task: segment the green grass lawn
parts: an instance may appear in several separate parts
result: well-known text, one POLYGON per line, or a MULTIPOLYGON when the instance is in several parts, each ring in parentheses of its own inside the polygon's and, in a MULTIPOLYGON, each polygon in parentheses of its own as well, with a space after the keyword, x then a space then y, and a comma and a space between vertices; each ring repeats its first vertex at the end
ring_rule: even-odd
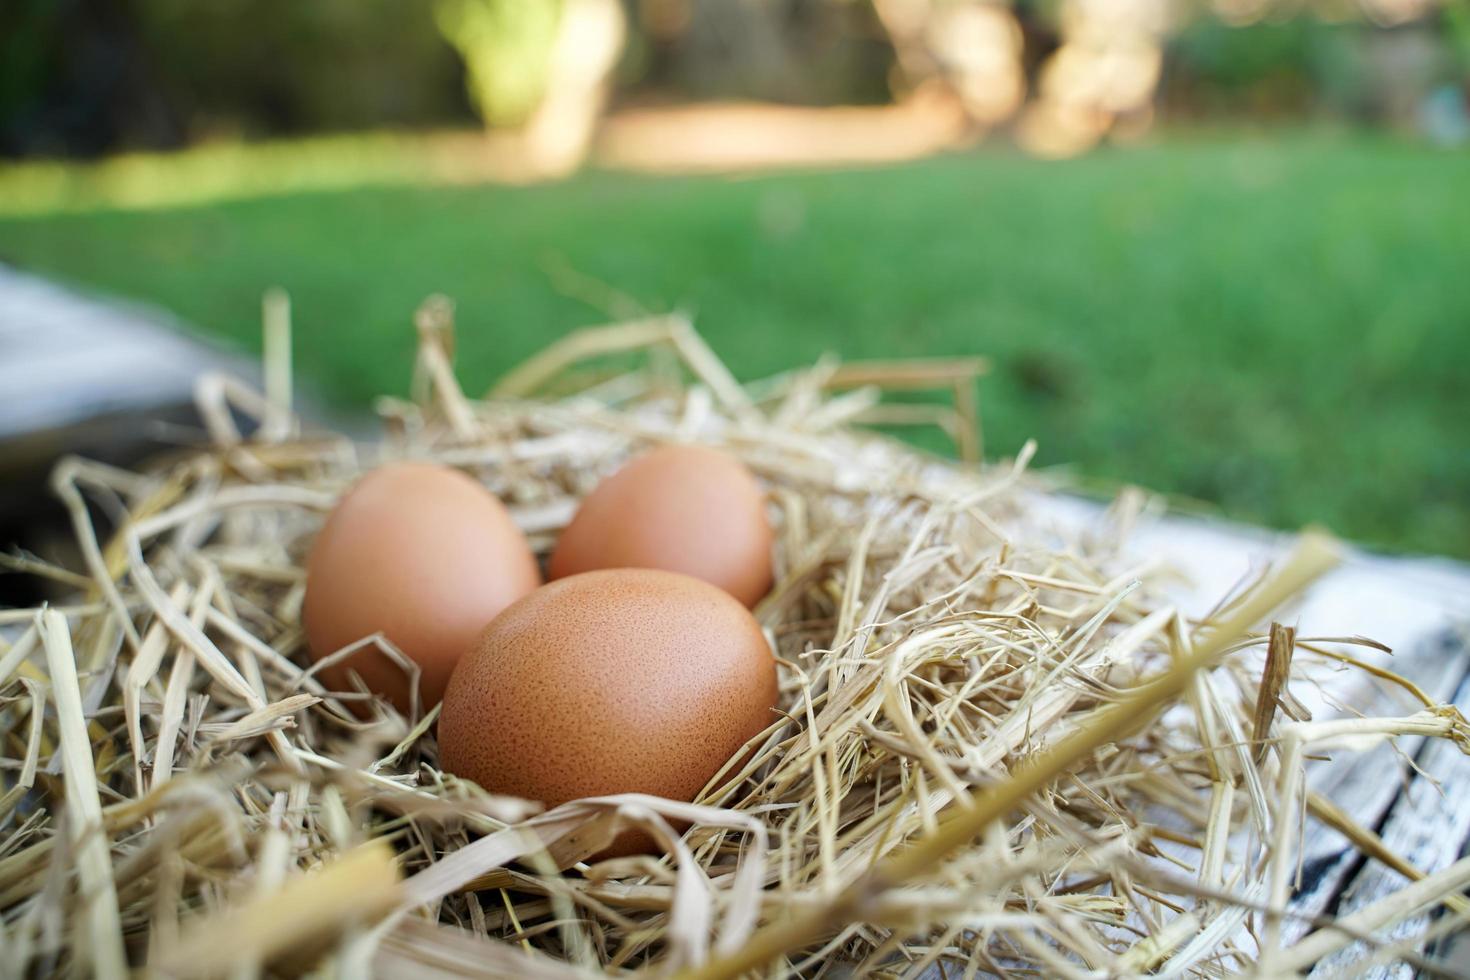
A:
POLYGON ((546 269, 562 264, 618 287, 652 310, 683 307, 740 377, 751 378, 809 361, 828 349, 847 357, 991 354, 998 370, 981 388, 990 452, 1008 454, 1035 435, 1043 464, 1069 463, 1089 479, 1127 481, 1217 503, 1228 516, 1286 527, 1317 520, 1350 537, 1391 548, 1470 555, 1470 155, 1347 135, 1260 140, 1193 139, 1045 164, 996 151, 887 169, 740 179, 665 179, 598 173, 542 188, 374 187, 135 212, 105 211, 0 219, 0 260, 168 307, 204 330, 255 349, 261 290, 279 283, 294 299, 298 369, 333 399, 364 405, 374 393, 405 391, 413 341, 408 316, 425 294, 442 290, 459 302, 461 376, 472 391, 556 336, 604 315, 560 291, 546 269))

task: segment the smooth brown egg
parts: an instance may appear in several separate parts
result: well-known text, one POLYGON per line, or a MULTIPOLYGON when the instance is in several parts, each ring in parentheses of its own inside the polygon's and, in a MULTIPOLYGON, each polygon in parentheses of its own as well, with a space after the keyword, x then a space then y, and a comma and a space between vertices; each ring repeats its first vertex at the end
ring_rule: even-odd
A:
POLYGON ((720 587, 748 606, 754 606, 770 589, 772 581, 771 550, 773 536, 764 505, 764 495, 754 476, 735 456, 700 445, 662 446, 637 457, 597 485, 560 536, 550 561, 549 576, 552 580, 600 568, 651 568, 683 573, 720 587))
MULTIPOLYGON (((656 570, 619 569, 585 573, 548 584, 515 603, 490 624, 454 672, 444 698, 438 733, 441 767, 490 791, 556 805, 574 799, 620 793, 642 793, 689 802, 744 744, 776 719, 777 681, 774 657, 752 614, 724 591, 687 576, 656 570)), ((604 857, 649 849, 652 839, 635 831, 621 835, 604 857)))
MULTIPOLYGON (((458 471, 429 463, 396 463, 374 470, 359 481, 339 500, 315 540, 308 558, 303 618, 310 651, 317 660, 379 630, 421 668, 420 695, 424 711, 440 701, 454 666, 491 618, 541 584, 539 571, 526 539, 499 500, 474 479, 458 471)), ((374 646, 321 671, 323 683, 335 690, 351 690, 347 670, 356 671, 371 690, 384 696, 405 713, 410 709, 409 676, 374 646)))

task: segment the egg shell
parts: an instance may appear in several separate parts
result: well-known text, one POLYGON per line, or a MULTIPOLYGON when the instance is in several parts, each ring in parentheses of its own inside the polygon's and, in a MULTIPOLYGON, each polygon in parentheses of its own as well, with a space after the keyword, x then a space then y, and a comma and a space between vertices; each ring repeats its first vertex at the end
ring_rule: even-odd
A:
MULTIPOLYGON (((438 732, 441 767, 492 792, 539 801, 551 807, 573 799, 621 793, 642 793, 689 802, 742 747, 774 720, 778 689, 774 658, 762 631, 748 610, 724 591, 690 577, 657 570, 624 569, 589 572, 550 583, 512 605, 493 621, 455 670, 445 695, 438 732)), ((624 833, 602 857, 650 849, 651 839, 637 831, 624 833)))
POLYGON ((772 582, 771 552, 773 536, 759 483, 743 463, 727 453, 704 446, 672 445, 657 448, 637 457, 593 488, 560 536, 550 560, 549 576, 552 580, 597 569, 631 567, 660 569, 685 574, 719 586, 747 606, 753 606, 770 590, 772 582))
MULTIPOLYGON (((315 539, 308 558, 303 620, 311 655, 318 660, 378 630, 421 667, 420 694, 424 710, 439 702, 454 666, 492 617, 540 584, 540 572, 527 541, 501 502, 476 480, 459 471, 433 464, 413 462, 386 465, 361 478, 338 502, 315 539)), ((383 695, 406 714, 411 703, 408 675, 373 646, 321 671, 321 679, 332 690, 352 690, 347 670, 356 671, 372 691, 383 695)))

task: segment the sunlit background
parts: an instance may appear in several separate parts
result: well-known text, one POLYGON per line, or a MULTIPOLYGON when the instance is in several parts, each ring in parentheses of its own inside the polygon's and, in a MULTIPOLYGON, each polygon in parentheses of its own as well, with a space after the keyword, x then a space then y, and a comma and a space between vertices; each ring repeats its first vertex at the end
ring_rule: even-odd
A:
MULTIPOLYGON (((262 293, 279 285, 292 297, 298 377, 324 411, 349 418, 409 384, 413 309, 435 291, 457 301, 459 369, 471 390, 578 325, 683 309, 741 378, 757 378, 835 352, 845 358, 986 355, 994 365, 979 389, 990 455, 1007 455, 1036 436, 1040 463, 1089 493, 1136 482, 1239 520, 1286 527, 1316 520, 1372 546, 1470 557, 1470 6, 1438 0, 603 0, 212 0, 10 0, 0 7, 0 274, 0 357, 19 366, 50 324, 19 291, 37 275, 87 294, 145 301, 226 350, 258 350, 262 293)), ((25 486, 75 440, 73 429, 15 432, 0 440, 0 477, 25 486)), ((0 392, 0 416, 24 414, 14 389, 0 392)))

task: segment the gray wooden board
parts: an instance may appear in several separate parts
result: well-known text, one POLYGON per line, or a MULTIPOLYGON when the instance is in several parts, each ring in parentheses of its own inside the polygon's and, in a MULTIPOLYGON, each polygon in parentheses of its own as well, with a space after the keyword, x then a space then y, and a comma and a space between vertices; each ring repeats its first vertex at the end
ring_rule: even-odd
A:
MULTIPOLYGON (((1310 786, 1337 802, 1361 823, 1375 829, 1400 817, 1405 800, 1419 800, 1419 806, 1435 807, 1432 797, 1420 800, 1425 783, 1408 760, 1427 754, 1425 770, 1432 777, 1451 778, 1456 774, 1436 772, 1435 766, 1446 763, 1446 744, 1407 737, 1363 755, 1352 755, 1309 770, 1310 786)), ((1296 897, 1297 911, 1314 916, 1330 910, 1353 884, 1354 876, 1365 869, 1358 853, 1342 835, 1319 824, 1311 824, 1304 844, 1303 883, 1296 897)), ((1425 638, 1395 657, 1394 669, 1418 683, 1433 700, 1453 702, 1465 676, 1467 651, 1457 632, 1447 629, 1425 638)), ((1463 834, 1428 863, 1414 862, 1427 869, 1441 868, 1457 858, 1463 834)), ((1305 921, 1291 923, 1285 932, 1290 942, 1311 928, 1305 921)), ((1384 710, 1405 710, 1384 703, 1384 710)), ((1459 779, 1470 778, 1470 773, 1459 772, 1459 779)), ((1470 781, 1463 788, 1470 793, 1470 781)))
MULTIPOLYGON (((1438 869, 1461 857, 1470 838, 1470 759, 1451 743, 1437 739, 1421 744, 1413 759, 1421 771, 1396 798, 1380 830, 1387 845, 1420 869, 1438 869)), ((1355 873, 1338 895, 1337 913, 1346 915, 1370 905, 1403 886, 1403 878, 1379 863, 1357 863, 1355 873)), ((1323 959, 1314 971, 1313 976, 1345 975, 1377 977, 1411 977, 1414 970, 1403 962, 1364 968, 1370 951, 1360 944, 1323 959)), ((1402 922, 1380 938, 1395 941, 1422 934, 1429 927, 1432 916, 1425 915, 1402 922)), ((1462 677, 1453 698, 1462 711, 1470 711, 1470 678, 1462 677)), ((1470 961, 1457 964, 1462 971, 1470 967, 1470 961)), ((1397 783, 1389 772, 1385 782, 1397 783)))
POLYGON ((247 365, 185 335, 177 321, 160 311, 84 295, 0 264, 0 441, 39 431, 61 428, 103 415, 141 411, 190 401, 195 380, 203 371, 225 367, 236 373, 253 374, 247 365))
MULTIPOLYGON (((194 404, 195 383, 206 372, 225 373, 258 386, 258 363, 189 334, 184 325, 166 311, 105 296, 86 294, 0 264, 0 537, 0 546, 8 546, 15 535, 36 535, 39 521, 56 519, 45 481, 52 464, 64 454, 73 453, 125 466, 162 451, 206 441, 194 404)), ((377 430, 366 418, 337 416, 298 384, 294 404, 304 416, 339 432, 362 438, 377 430)))
MULTIPOLYGON (((1342 565, 1323 579, 1282 618, 1297 625, 1300 635, 1364 635, 1391 646, 1393 655, 1353 646, 1352 655, 1388 667, 1419 684, 1432 699, 1455 702, 1470 711, 1470 566, 1440 558, 1389 557, 1351 549, 1342 565)), ((1311 765, 1308 781, 1363 824, 1379 831, 1394 849, 1427 873, 1442 869, 1460 857, 1470 842, 1470 761, 1447 741, 1406 738, 1364 754, 1344 753, 1311 765), (1421 775, 1407 762, 1411 757, 1426 775, 1421 775)), ((1169 516, 1144 520, 1130 535, 1129 550, 1138 556, 1160 556, 1184 575, 1172 597, 1187 613, 1204 613, 1249 571, 1260 568, 1290 547, 1291 536, 1214 520, 1169 516)), ((1303 842, 1303 888, 1294 898, 1293 909, 1309 917, 1329 911, 1348 915, 1405 884, 1395 872, 1362 858, 1340 834, 1309 819, 1303 842)), ((1357 672, 1345 672, 1323 680, 1321 690, 1298 684, 1292 690, 1319 718, 1335 717, 1345 709, 1404 715, 1419 709, 1416 702, 1365 682, 1357 672)), ((1097 525, 1103 514, 1100 506, 1073 498, 1047 496, 1034 504, 1064 536, 1097 525)), ((1319 965, 1322 975, 1366 954, 1362 946, 1319 965)), ((1368 976, 1406 976, 1408 968, 1401 964, 1375 968, 1368 976)), ((1424 931, 1424 919, 1403 924, 1389 939, 1424 931)), ((1298 940, 1311 926, 1299 921, 1287 927, 1287 942, 1298 940)), ((1470 975, 1470 956, 1456 966, 1470 975)))

